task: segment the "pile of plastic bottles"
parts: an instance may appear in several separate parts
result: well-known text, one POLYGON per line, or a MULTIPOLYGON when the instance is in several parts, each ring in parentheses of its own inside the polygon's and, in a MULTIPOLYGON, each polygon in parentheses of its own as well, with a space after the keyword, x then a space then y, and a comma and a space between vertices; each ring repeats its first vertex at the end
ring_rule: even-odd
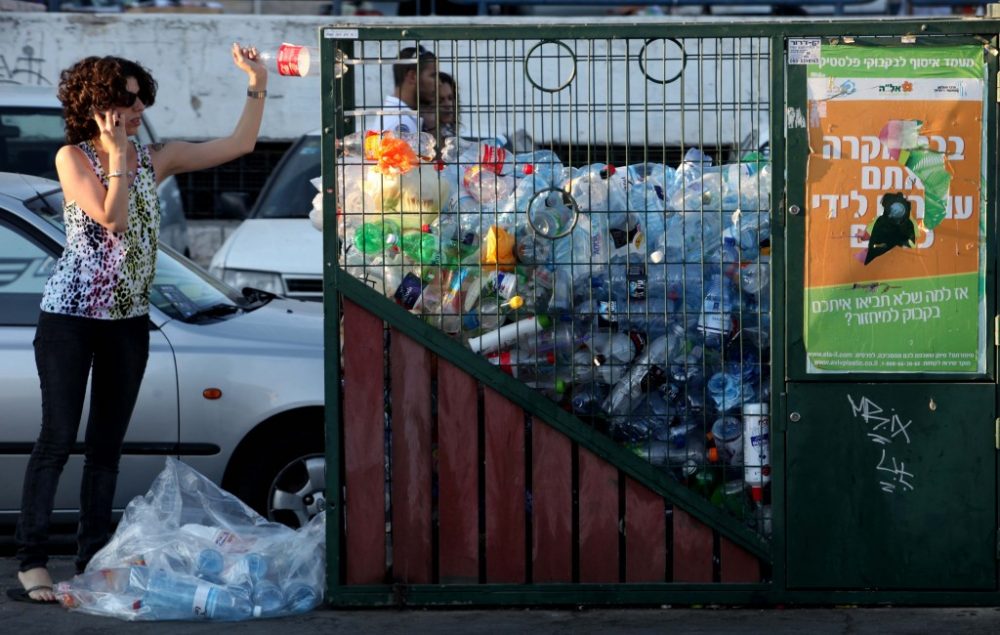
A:
POLYGON ((346 138, 339 179, 338 233, 344 238, 342 264, 353 275, 461 341, 511 375, 533 387, 719 504, 767 531, 768 436, 770 295, 769 246, 770 163, 752 152, 736 163, 716 165, 698 150, 689 150, 678 167, 657 164, 565 166, 553 151, 508 152, 502 140, 473 141, 450 137, 437 149, 427 134, 409 140, 423 160, 419 177, 394 174, 364 149, 371 132, 346 138))

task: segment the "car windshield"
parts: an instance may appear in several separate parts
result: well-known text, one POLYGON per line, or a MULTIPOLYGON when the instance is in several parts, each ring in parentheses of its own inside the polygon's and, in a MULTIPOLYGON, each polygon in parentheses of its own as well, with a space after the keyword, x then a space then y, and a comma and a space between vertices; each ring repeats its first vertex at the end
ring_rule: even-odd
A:
POLYGON ((320 137, 306 136, 290 149, 278 167, 272 181, 263 193, 254 213, 254 218, 307 218, 312 208, 312 200, 318 192, 309 180, 321 175, 320 137))
MULTIPOLYGON (((151 304, 173 319, 189 322, 196 322, 220 318, 256 308, 263 303, 257 299, 249 299, 233 288, 205 271, 161 242, 158 252, 155 275, 150 294, 151 304)), ((41 195, 25 204, 53 225, 64 231, 61 214, 62 190, 55 190, 41 195)))
POLYGON ((65 142, 64 124, 61 109, 54 108, 0 107, 0 171, 17 172, 50 178, 55 178, 55 167, 54 158, 58 150, 65 142))

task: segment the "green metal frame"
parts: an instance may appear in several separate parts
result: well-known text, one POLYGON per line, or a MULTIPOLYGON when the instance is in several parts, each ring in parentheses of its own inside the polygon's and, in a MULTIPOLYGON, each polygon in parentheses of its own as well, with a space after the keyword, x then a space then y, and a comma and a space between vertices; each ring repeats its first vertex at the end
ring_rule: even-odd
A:
MULTIPOLYGON (((785 421, 787 416, 783 387, 789 377, 787 344, 795 334, 783 310, 772 312, 772 479, 773 536, 769 543, 674 480, 561 409, 449 337, 368 288, 338 267, 335 231, 324 233, 326 368, 327 541, 328 602, 343 606, 488 604, 493 605, 523 605, 707 603, 746 604, 801 603, 846 604, 916 603, 930 605, 992 605, 1000 603, 1000 593, 849 591, 788 591, 785 587, 785 421), (343 586, 341 505, 342 501, 340 324, 341 295, 375 314, 386 323, 485 383, 660 495, 677 504, 749 552, 773 565, 772 582, 764 584, 567 584, 399 585, 343 586)), ((348 52, 352 41, 336 39, 338 29, 357 29, 359 40, 524 39, 739 37, 767 38, 770 51, 770 93, 772 141, 785 137, 785 104, 804 103, 804 95, 785 94, 796 83, 785 75, 803 70, 784 63, 785 40, 789 37, 837 38, 844 35, 873 37, 954 36, 996 44, 994 34, 1000 33, 1000 20, 979 18, 911 20, 869 19, 844 20, 707 22, 681 21, 599 24, 583 22, 541 26, 529 22, 458 26, 417 23, 409 26, 342 23, 318 29, 322 59, 331 59, 336 47, 348 52)), ((772 228, 773 298, 785 298, 787 307, 801 306, 802 273, 787 262, 802 262, 804 236, 800 228, 786 227, 786 200, 803 200, 804 182, 784 182, 787 157, 803 140, 791 130, 784 144, 772 142, 772 228)), ((344 113, 353 106, 353 68, 341 80, 334 77, 333 65, 322 65, 324 226, 336 228, 336 179, 333 140, 352 131, 353 120, 344 113)), ((995 241, 996 108, 987 108, 987 164, 988 238, 995 241)), ((996 57, 989 61, 988 105, 996 104, 996 57)), ((987 287, 995 286, 994 249, 990 246, 987 287)), ((910 376, 911 381, 953 379, 944 375, 910 376)), ((990 359, 984 382, 995 377, 996 359, 990 359)), ((995 311, 995 293, 991 293, 988 311, 995 311)))

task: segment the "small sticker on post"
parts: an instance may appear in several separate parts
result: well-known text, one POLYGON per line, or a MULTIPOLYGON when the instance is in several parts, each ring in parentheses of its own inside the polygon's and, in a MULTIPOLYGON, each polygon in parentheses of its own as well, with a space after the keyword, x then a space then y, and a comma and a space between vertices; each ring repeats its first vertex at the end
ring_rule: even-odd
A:
POLYGON ((816 64, 820 63, 821 57, 821 40, 818 38, 789 38, 788 43, 788 57, 790 65, 797 65, 816 64))
POLYGON ((324 32, 324 39, 330 39, 354 40, 358 39, 358 29, 326 29, 324 32))

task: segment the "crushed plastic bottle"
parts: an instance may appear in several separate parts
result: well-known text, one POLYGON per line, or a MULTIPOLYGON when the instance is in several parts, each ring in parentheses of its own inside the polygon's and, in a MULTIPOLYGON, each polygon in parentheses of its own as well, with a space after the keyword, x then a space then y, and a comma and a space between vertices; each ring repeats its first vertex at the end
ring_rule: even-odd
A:
POLYGON ((250 618, 253 612, 249 600, 239 597, 221 586, 189 579, 183 575, 159 569, 150 570, 142 600, 142 606, 153 618, 164 620, 202 618, 225 621, 241 620, 250 618))

